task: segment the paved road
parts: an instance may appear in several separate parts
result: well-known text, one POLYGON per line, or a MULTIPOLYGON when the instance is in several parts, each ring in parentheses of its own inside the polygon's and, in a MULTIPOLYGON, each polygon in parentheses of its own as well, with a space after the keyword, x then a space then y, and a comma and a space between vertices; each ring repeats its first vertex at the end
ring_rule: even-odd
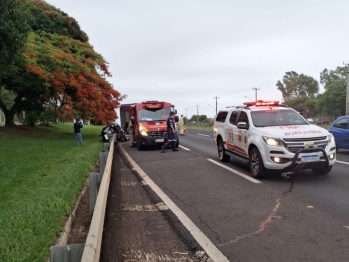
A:
POLYGON ((130 155, 145 172, 174 202, 226 257, 231 261, 325 261, 349 261, 349 174, 347 170, 349 163, 349 151, 340 151, 337 159, 341 162, 336 164, 329 175, 315 175, 307 171, 298 172, 287 179, 277 175, 269 175, 266 179, 254 181, 250 179, 248 167, 232 162, 223 165, 217 161, 217 154, 211 132, 189 130, 185 137, 180 137, 180 152, 173 152, 169 150, 166 154, 161 154, 159 150, 138 151, 134 148, 124 147, 130 155))

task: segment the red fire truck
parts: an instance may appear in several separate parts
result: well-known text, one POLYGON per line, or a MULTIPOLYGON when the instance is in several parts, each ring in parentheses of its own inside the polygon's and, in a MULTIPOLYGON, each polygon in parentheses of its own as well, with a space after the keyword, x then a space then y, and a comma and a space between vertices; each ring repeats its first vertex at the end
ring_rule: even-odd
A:
MULTIPOLYGON (((166 121, 169 116, 171 111, 175 112, 177 115, 177 112, 174 105, 170 103, 161 101, 145 101, 140 103, 124 104, 120 105, 120 122, 123 127, 127 130, 127 125, 130 120, 131 116, 134 116, 136 121, 135 136, 136 145, 138 150, 142 150, 145 146, 151 146, 160 148, 168 139, 167 132, 166 133, 167 126, 166 121)), ((177 132, 177 141, 176 148, 179 144, 179 140, 177 132)), ((178 122, 178 116, 175 117, 175 122, 178 122)))

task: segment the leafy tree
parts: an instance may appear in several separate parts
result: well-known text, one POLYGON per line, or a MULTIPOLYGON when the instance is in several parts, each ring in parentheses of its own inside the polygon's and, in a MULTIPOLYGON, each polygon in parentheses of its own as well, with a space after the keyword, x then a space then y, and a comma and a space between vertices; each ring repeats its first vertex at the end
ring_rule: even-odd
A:
POLYGON ((6 116, 6 125, 12 125, 15 114, 24 111, 29 112, 32 120, 34 114, 48 123, 55 117, 63 121, 73 119, 76 113, 82 118, 90 119, 107 124, 116 119, 115 109, 123 97, 116 91, 106 79, 111 76, 106 62, 100 54, 96 53, 88 43, 88 37, 80 28, 76 21, 60 10, 40 0, 22 0, 26 7, 30 12, 33 18, 28 21, 34 32, 29 35, 26 47, 13 61, 13 69, 3 82, 3 90, 13 95, 11 99, 2 95, 0 97, 0 105, 6 116))
POLYGON ((296 98, 285 101, 284 104, 285 104, 299 112, 305 117, 307 118, 312 117, 317 114, 316 100, 318 100, 316 98, 302 97, 298 97, 300 98, 296 98))
POLYGON ((83 42, 87 42, 88 38, 87 34, 81 30, 79 25, 75 19, 69 16, 65 13, 59 9, 41 0, 23 0, 27 9, 29 10, 32 15, 32 19, 28 22, 30 26, 33 31, 44 31, 50 33, 54 33, 59 35, 63 35, 83 42))
MULTIPOLYGON (((5 115, 9 112, 7 107, 10 102, 10 92, 4 90, 3 79, 10 75, 16 71, 15 61, 18 55, 20 54, 26 43, 27 36, 30 30, 30 28, 27 23, 28 18, 28 14, 25 10, 21 1, 17 0, 0 1, 0 73, 0 105, 5 115)), ((7 124, 7 117, 6 122, 7 124)))
POLYGON ((88 119, 92 118, 96 121, 106 123, 112 122, 116 117, 115 109, 118 105, 121 98, 120 94, 107 82, 106 77, 111 76, 107 65, 102 56, 95 52, 89 44, 63 36, 42 32, 34 33, 34 32, 29 35, 27 47, 24 51, 22 60, 17 62, 20 69, 18 74, 8 77, 5 86, 16 94, 13 105, 5 117, 12 120, 14 113, 22 111, 41 112, 47 108, 54 109, 56 115, 59 119, 64 121, 73 119, 77 113, 83 118, 88 119))
POLYGON ((291 72, 286 72, 283 78, 282 83, 279 79, 276 85, 279 91, 281 91, 283 98, 285 102, 292 99, 303 97, 309 97, 314 98, 319 91, 319 86, 318 81, 311 77, 303 74, 299 74, 294 71, 289 71, 291 72))
POLYGON ((200 115, 199 117, 199 121, 202 122, 204 122, 208 119, 206 115, 200 115))
POLYGON ((27 23, 27 13, 23 8, 23 3, 19 0, 8 0, 0 2, 0 66, 0 89, 2 85, 1 81, 3 77, 4 77, 14 69, 13 65, 16 55, 20 53, 26 43, 27 36, 29 32, 30 28, 27 23))
POLYGON ((320 83, 324 85, 325 92, 318 97, 316 106, 318 111, 322 114, 328 116, 335 116, 345 115, 346 95, 346 88, 345 67, 338 67, 334 70, 324 69, 320 74, 320 83))

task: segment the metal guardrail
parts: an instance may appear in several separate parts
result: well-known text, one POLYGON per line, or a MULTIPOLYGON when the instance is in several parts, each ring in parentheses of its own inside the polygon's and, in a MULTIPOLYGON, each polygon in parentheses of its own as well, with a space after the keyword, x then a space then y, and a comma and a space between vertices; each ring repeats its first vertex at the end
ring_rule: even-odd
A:
POLYGON ((106 143, 104 145, 104 152, 100 153, 100 173, 90 173, 89 178, 90 208, 90 213, 92 218, 85 244, 79 244, 60 246, 52 246, 50 249, 50 262, 77 262, 81 261, 86 262, 98 262, 100 257, 101 246, 104 222, 107 200, 109 188, 114 149, 115 141, 116 138, 114 134, 110 140, 110 144, 106 143), (100 187, 97 193, 97 187, 100 182, 100 187))

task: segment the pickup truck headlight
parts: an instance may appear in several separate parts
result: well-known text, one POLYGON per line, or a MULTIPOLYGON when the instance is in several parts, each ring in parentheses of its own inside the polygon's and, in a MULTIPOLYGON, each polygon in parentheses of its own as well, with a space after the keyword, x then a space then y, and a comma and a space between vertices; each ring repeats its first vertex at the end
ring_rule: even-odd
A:
POLYGON ((328 144, 335 142, 335 138, 334 138, 333 134, 329 134, 331 135, 328 135, 328 144))
POLYGON ((147 132, 144 130, 143 126, 140 125, 139 128, 139 132, 140 130, 141 135, 146 136, 148 136, 147 132))
POLYGON ((284 144, 282 140, 280 139, 267 137, 263 137, 263 139, 267 145, 271 146, 275 146, 284 147, 284 144))

